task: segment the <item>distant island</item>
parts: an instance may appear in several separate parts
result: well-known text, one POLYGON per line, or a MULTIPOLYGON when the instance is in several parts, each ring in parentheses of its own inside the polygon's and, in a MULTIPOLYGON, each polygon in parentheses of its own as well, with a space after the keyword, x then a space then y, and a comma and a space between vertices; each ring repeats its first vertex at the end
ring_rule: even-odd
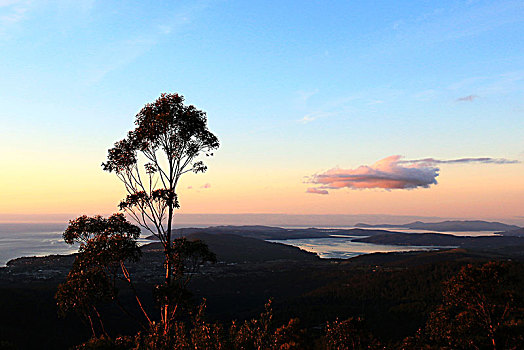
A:
POLYGON ((427 246, 456 247, 485 250, 488 249, 500 249, 506 247, 518 247, 524 252, 524 237, 512 236, 501 236, 503 235, 474 237, 468 236, 456 236, 448 234, 436 233, 398 233, 394 234, 387 234, 353 239, 352 241, 357 242, 391 245, 427 246))
POLYGON ((455 220, 451 221, 428 223, 417 221, 405 224, 377 224, 373 225, 364 223, 359 223, 355 225, 356 227, 369 228, 391 228, 414 229, 433 231, 450 232, 457 231, 455 232, 472 231, 509 231, 521 229, 520 227, 514 225, 510 225, 498 222, 490 222, 478 220, 462 221, 455 220))

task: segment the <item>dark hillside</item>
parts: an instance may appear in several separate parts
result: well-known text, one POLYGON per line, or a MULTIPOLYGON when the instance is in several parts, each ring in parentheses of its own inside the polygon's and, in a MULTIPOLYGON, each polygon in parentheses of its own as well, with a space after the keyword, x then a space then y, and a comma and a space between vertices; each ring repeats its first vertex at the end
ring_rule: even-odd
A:
POLYGON ((507 231, 503 232, 498 232, 498 234, 505 236, 513 236, 524 237, 524 228, 519 228, 521 229, 507 231))
POLYGON ((231 234, 227 234, 215 235, 207 233, 193 233, 188 236, 188 239, 199 239, 204 241, 209 247, 211 251, 216 252, 218 261, 229 262, 258 262, 279 260, 312 261, 320 259, 315 253, 307 252, 296 247, 286 245, 277 243, 272 243, 253 238, 239 236, 231 234))
POLYGON ((354 239, 353 241, 379 244, 396 245, 434 246, 447 246, 462 247, 470 249, 495 249, 510 246, 524 246, 524 237, 498 236, 482 236, 478 237, 462 236, 456 236, 447 234, 429 233, 418 234, 414 233, 397 233, 395 234, 388 234, 354 239))
MULTIPOLYGON (((210 320, 217 320, 227 324, 233 319, 242 320, 256 316, 269 298, 274 297, 275 322, 283 322, 297 316, 310 337, 321 336, 326 321, 363 316, 367 328, 386 342, 395 341, 413 333, 423 325, 430 310, 440 302, 440 284, 468 263, 478 264, 493 259, 507 260, 519 251, 504 249, 494 253, 455 249, 442 251, 377 254, 364 255, 348 260, 324 260, 295 248, 228 234, 212 235, 198 233, 189 237, 206 240, 221 262, 203 267, 202 271, 193 277, 191 288, 194 304, 200 303, 201 298, 207 298, 207 315, 210 320)), ((58 284, 64 280, 73 260, 73 256, 52 256, 40 258, 22 258, 11 261, 6 268, 0 268, 0 342, 5 341, 22 349, 65 349, 85 341, 89 336, 88 328, 73 314, 64 319, 58 318, 54 296, 58 284)), ((135 277, 136 287, 144 297, 145 307, 154 315, 158 314, 151 292, 162 271, 162 250, 157 242, 144 247, 142 260, 130 268, 135 277)), ((107 328, 112 330, 111 336, 136 332, 135 324, 118 310, 108 306, 100 309, 107 317, 107 328)), ((134 305, 129 294, 122 293, 123 302, 134 305)))
MULTIPOLYGON (((353 229, 319 228, 285 228, 265 226, 214 226, 205 228, 183 228, 174 230, 175 235, 182 236, 187 236, 195 233, 220 234, 232 234, 244 237, 248 237, 263 240, 280 240, 306 238, 325 238, 334 235, 363 236, 369 236, 383 234, 396 233, 391 231, 376 229, 363 229, 357 228, 353 229)), ((147 239, 156 240, 156 236, 151 236, 147 239)))

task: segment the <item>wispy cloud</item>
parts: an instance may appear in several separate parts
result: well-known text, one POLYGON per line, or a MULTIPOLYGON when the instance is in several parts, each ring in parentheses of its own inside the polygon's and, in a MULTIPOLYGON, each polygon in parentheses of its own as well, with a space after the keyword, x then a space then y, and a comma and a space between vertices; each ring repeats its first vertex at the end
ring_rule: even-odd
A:
POLYGON ((402 20, 398 20, 393 23, 392 28, 394 30, 398 30, 401 26, 405 24, 406 23, 402 20))
POLYGON ((447 164, 459 164, 470 163, 493 164, 515 164, 521 162, 518 160, 513 160, 502 158, 480 157, 475 158, 463 158, 447 160, 442 160, 431 158, 420 159, 414 160, 402 160, 398 162, 401 163, 422 164, 426 165, 447 164))
POLYGON ((95 6, 95 0, 55 1, 16 0, 0 0, 0 38, 5 39, 12 39, 13 28, 22 22, 28 21, 33 17, 39 17, 36 11, 46 8, 51 8, 52 13, 56 14, 60 21, 71 21, 77 23, 77 18, 73 15, 82 14, 88 14, 95 6))
POLYGON ((103 80, 108 74, 124 67, 130 64, 140 57, 145 54, 168 37, 174 35, 193 23, 200 13, 209 7, 207 1, 197 1, 187 5, 183 5, 177 8, 177 12, 170 15, 166 15, 166 19, 160 23, 153 23, 145 29, 142 32, 114 42, 108 42, 106 48, 97 50, 98 54, 94 57, 90 58, 91 61, 86 70, 86 81, 88 85, 96 84, 103 80))
POLYGON ((316 90, 308 91, 303 91, 301 90, 296 92, 297 97, 295 99, 295 103, 300 106, 305 106, 310 99, 317 94, 318 94, 319 90, 315 89, 316 90))
POLYGON ((0 7, 4 7, 9 6, 15 4, 21 3, 23 1, 17 0, 0 0, 0 7))
POLYGON ((313 188, 309 188, 305 191, 308 193, 317 194, 326 195, 330 193, 326 190, 321 189, 312 187, 313 188))
POLYGON ((322 173, 311 176, 307 182, 318 185, 318 187, 308 188, 306 192, 311 193, 315 193, 328 194, 328 190, 334 190, 342 188, 359 189, 369 189, 376 188, 388 190, 397 189, 406 189, 427 188, 432 185, 436 185, 440 169, 435 165, 444 164, 466 164, 470 163, 489 164, 510 164, 521 163, 517 160, 511 160, 503 158, 492 158, 488 157, 476 158, 463 158, 447 160, 441 160, 433 158, 429 158, 412 160, 403 160, 401 155, 394 155, 383 159, 371 165, 364 165, 354 169, 349 169, 333 168, 322 173))
POLYGON ((469 95, 456 99, 456 101, 463 101, 470 102, 482 95, 482 97, 506 94, 516 91, 522 91, 522 83, 524 80, 524 70, 517 70, 489 76, 480 76, 472 77, 458 81, 448 86, 447 89, 455 93, 460 90, 465 91, 476 91, 478 95, 469 95))
POLYGON ((311 113, 306 115, 301 119, 297 121, 303 124, 305 124, 309 123, 321 118, 325 118, 336 115, 336 113, 324 112, 317 112, 315 113, 311 113))
POLYGON ((0 0, 0 38, 6 36, 8 31, 10 27, 25 19, 28 11, 32 4, 32 1, 26 0, 0 0))
POLYGON ((442 42, 451 41, 476 36, 483 33, 511 23, 519 23, 522 19, 522 12, 524 7, 520 1, 507 0, 509 1, 466 3, 463 2, 431 11, 412 21, 406 20, 406 24, 401 27, 404 31, 405 35, 410 38, 413 43, 417 38, 425 43, 436 44, 442 42))
POLYGON ((439 94, 439 92, 435 89, 427 89, 420 91, 416 92, 413 96, 416 100, 427 101, 429 101, 435 99, 439 94))
POLYGON ((114 43, 106 50, 102 50, 97 56, 92 58, 90 63, 86 68, 86 83, 89 85, 95 84, 101 81, 110 73, 129 64, 148 51, 157 43, 157 38, 153 35, 141 36, 134 38, 125 40, 119 43, 114 43))
POLYGON ((189 190, 196 190, 196 192, 200 192, 200 190, 205 190, 211 188, 211 184, 210 183, 206 183, 200 186, 196 187, 191 186, 191 185, 186 187, 188 191, 189 190))
POLYGON ((301 119, 298 121, 304 124, 310 123, 311 122, 318 118, 313 116, 307 115, 305 116, 301 119))
POLYGON ((462 97, 456 99, 457 102, 471 102, 478 98, 478 96, 476 95, 470 95, 462 97))

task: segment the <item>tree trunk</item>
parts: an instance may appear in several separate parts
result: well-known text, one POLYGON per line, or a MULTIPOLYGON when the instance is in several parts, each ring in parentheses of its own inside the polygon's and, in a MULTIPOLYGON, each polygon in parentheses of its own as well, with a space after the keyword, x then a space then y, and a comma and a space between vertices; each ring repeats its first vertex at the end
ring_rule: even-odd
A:
MULTIPOLYGON (((166 286, 169 286, 172 280, 172 251, 172 224, 173 208, 173 204, 170 202, 168 212, 167 235, 166 244, 164 248, 165 257, 166 261, 166 271, 165 280, 166 286)), ((169 328, 170 301, 168 299, 161 309, 161 318, 164 324, 164 333, 168 333, 167 332, 169 328)))

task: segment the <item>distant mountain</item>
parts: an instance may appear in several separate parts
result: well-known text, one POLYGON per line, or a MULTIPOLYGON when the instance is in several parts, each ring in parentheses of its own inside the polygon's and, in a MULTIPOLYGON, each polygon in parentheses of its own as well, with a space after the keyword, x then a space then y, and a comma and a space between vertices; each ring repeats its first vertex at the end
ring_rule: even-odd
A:
POLYGON ((378 244, 395 245, 430 246, 457 247, 472 249, 498 249, 504 247, 509 247, 520 246, 524 250, 524 237, 486 236, 475 237, 467 236, 456 236, 448 234, 430 233, 398 233, 396 234, 387 234, 355 239, 352 241, 378 244))
POLYGON ((491 222, 477 220, 473 221, 447 221, 431 223, 426 223, 419 221, 406 224, 387 224, 371 225, 363 223, 359 223, 355 225, 356 227, 369 228, 393 228, 414 229, 445 232, 452 231, 460 232, 461 231, 508 231, 520 229, 520 227, 513 225, 509 225, 498 222, 491 222))
MULTIPOLYGON (((173 230, 175 236, 186 236, 198 233, 204 233, 213 235, 220 234, 232 234, 244 237, 254 238, 264 240, 279 240, 292 239, 315 238, 326 238, 334 235, 351 236, 369 236, 383 234, 390 234, 395 232, 385 230, 349 229, 332 229, 310 228, 301 228, 293 229, 265 226, 254 225, 256 226, 216 226, 204 228, 182 228, 173 230)), ((147 238, 155 240, 154 235, 147 238)))

